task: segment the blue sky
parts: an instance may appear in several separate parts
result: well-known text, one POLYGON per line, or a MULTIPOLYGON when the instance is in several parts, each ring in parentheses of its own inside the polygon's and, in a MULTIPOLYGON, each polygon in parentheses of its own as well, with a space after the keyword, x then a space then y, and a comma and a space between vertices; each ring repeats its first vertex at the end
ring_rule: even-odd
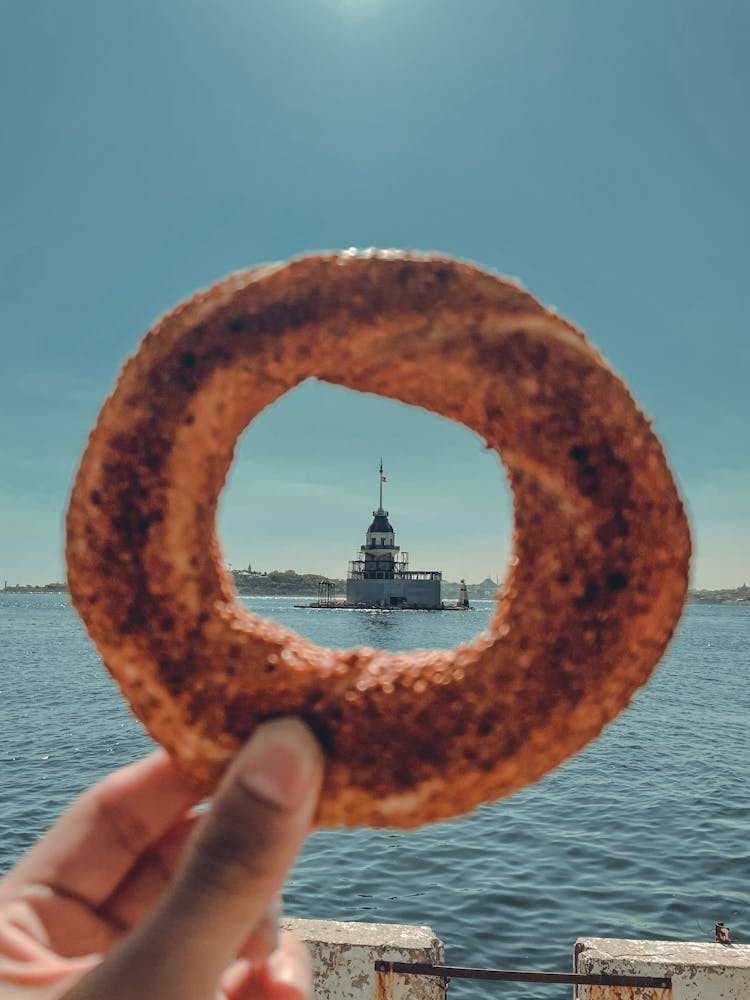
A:
MULTIPOLYGON (((126 5, 89 0, 0 3, 0 199, 0 582, 44 582, 63 577, 63 516, 70 483, 88 432, 119 368, 156 317, 193 292, 233 270, 318 249, 376 246, 439 250, 521 278, 527 289, 577 323, 629 384, 663 440, 691 514, 695 539, 694 586, 716 587, 750 582, 750 487, 747 306, 750 83, 750 5, 730 0, 466 0, 130 0, 126 5)), ((233 566, 345 574, 377 501, 377 463, 382 453, 388 478, 385 506, 413 566, 473 580, 504 573, 511 531, 508 492, 498 463, 471 434, 434 416, 312 382, 295 391, 256 421, 242 439, 218 524, 226 558, 233 566)))

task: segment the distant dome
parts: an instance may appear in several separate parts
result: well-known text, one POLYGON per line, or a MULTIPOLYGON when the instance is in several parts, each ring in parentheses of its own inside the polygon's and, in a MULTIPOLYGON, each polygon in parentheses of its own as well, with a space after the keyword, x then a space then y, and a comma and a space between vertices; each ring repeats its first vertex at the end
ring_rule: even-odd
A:
POLYGON ((380 510, 374 513, 374 518, 368 530, 369 533, 393 533, 393 529, 388 520, 386 512, 380 510))

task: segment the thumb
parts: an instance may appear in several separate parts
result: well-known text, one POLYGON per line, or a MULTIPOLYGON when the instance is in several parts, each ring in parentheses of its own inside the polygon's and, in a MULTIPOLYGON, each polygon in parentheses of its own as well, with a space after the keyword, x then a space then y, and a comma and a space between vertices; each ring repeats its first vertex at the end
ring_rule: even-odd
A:
POLYGON ((284 719, 262 724, 234 761, 220 785, 211 806, 188 843, 184 859, 167 894, 136 935, 132 957, 151 966, 150 982, 153 989, 155 971, 165 987, 162 997, 178 988, 176 996, 213 996, 217 980, 272 905, 311 826, 322 779, 322 753, 309 729, 297 719, 284 719))
POLYGON ((230 951, 229 959, 263 917, 282 885, 311 824, 322 779, 322 754, 309 729, 297 719, 283 719, 261 725, 235 760, 218 789, 211 808, 188 845, 185 858, 163 907, 165 921, 185 923, 184 932, 199 926, 200 936, 225 945, 231 940, 238 946, 230 951))

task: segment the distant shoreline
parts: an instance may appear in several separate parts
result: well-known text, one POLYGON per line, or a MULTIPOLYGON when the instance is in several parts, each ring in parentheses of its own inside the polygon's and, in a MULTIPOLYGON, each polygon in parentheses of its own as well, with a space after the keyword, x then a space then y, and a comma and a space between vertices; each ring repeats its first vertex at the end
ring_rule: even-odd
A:
MULTIPOLYGON (((321 581, 330 579, 317 574, 298 574, 293 571, 274 571, 262 574, 249 574, 241 571, 231 573, 239 596, 278 597, 307 597, 317 595, 321 581)), ((750 606, 750 586, 744 584, 740 587, 715 590, 689 590, 687 604, 750 606)), ((64 582, 47 583, 43 585, 19 584, 10 585, 6 583, 0 593, 23 594, 66 593, 68 588, 64 582)), ((468 584, 469 598, 477 600, 495 598, 497 591, 492 592, 486 580, 479 584, 468 584)), ((442 596, 445 600, 457 596, 459 583, 445 581, 442 588, 442 596)), ((338 592, 345 593, 345 580, 335 579, 330 581, 335 585, 338 592)))

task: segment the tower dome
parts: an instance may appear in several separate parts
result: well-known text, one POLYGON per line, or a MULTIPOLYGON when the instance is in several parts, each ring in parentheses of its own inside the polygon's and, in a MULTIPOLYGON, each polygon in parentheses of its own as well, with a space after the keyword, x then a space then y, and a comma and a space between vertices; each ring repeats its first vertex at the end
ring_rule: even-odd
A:
POLYGON ((393 534, 394 530, 390 524, 388 518, 388 512, 380 508, 373 512, 374 517, 367 533, 388 533, 393 534))

